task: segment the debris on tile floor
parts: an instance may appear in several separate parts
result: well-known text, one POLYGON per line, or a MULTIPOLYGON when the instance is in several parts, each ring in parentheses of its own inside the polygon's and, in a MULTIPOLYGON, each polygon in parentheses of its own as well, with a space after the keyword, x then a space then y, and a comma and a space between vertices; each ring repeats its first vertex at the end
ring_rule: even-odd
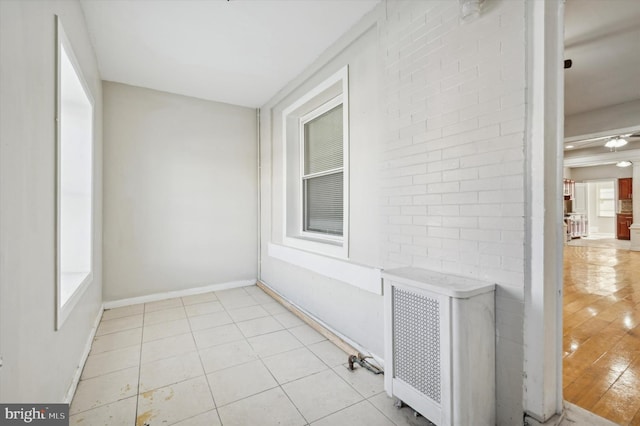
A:
POLYGON ((354 369, 349 371, 348 354, 283 307, 257 286, 245 287, 106 310, 101 322, 70 410, 70 425, 117 425, 155 426, 163 424, 217 426, 273 425, 326 426, 346 425, 353 426, 433 426, 409 407, 395 408, 393 399, 385 395, 383 371, 372 360, 362 355, 352 360, 354 369))

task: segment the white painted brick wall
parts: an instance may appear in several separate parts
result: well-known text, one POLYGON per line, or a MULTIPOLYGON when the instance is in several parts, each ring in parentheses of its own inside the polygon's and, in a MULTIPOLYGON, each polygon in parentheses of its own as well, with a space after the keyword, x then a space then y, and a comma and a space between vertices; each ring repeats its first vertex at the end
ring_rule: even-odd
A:
POLYGON ((382 256, 385 267, 414 266, 477 277, 498 284, 496 303, 497 349, 497 420, 500 425, 522 424, 523 303, 525 207, 524 203, 525 61, 525 0, 494 1, 476 21, 460 25, 458 1, 446 0, 396 1, 388 0, 379 27, 383 66, 383 106, 387 128, 383 137, 383 183, 382 196, 385 245, 382 256))

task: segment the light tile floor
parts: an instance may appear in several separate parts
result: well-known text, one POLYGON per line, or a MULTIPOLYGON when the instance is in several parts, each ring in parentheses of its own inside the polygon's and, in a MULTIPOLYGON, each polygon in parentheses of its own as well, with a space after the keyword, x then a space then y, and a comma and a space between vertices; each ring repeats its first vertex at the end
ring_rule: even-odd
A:
POLYGON ((70 409, 71 425, 148 425, 259 426, 282 425, 354 426, 431 425, 425 418, 415 416, 410 408, 397 409, 383 390, 383 378, 360 368, 350 372, 347 368, 347 355, 257 287, 246 287, 113 309, 105 311, 70 409))

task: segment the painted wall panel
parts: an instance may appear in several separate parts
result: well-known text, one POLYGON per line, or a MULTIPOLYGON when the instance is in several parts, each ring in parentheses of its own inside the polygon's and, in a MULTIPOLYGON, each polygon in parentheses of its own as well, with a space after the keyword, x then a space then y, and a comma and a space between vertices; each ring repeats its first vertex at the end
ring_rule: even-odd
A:
POLYGON ((104 81, 105 153, 104 158, 105 180, 104 192, 105 196, 104 249, 105 274, 104 299, 108 301, 209 285, 256 278, 257 252, 257 170, 256 113, 253 109, 218 103, 104 81))
POLYGON ((609 131, 614 131, 625 128, 637 128, 640 124, 640 100, 629 102, 565 117, 565 137, 571 137, 587 135, 609 131))
POLYGON ((102 90, 100 76, 79 3, 75 1, 1 1, 0 6, 0 306, 0 351, 4 364, 0 372, 0 402, 63 402, 77 368, 102 302, 102 106, 102 90), (95 102, 94 171, 93 203, 94 209, 94 259, 93 280, 75 308, 60 330, 55 331, 55 167, 56 163, 55 96, 56 91, 55 66, 55 15, 59 15, 95 102))
POLYGON ((614 166, 616 164, 609 164, 608 165, 572 168, 570 170, 571 178, 577 182, 582 182, 592 180, 597 180, 613 178, 618 178, 633 177, 633 167, 622 168, 614 166))
POLYGON ((379 86, 377 36, 375 20, 371 18, 354 32, 343 48, 327 52, 327 58, 318 62, 318 66, 282 91, 278 99, 261 109, 261 128, 262 212, 261 277, 265 282, 310 313, 375 355, 382 355, 382 297, 345 283, 268 256, 267 243, 283 244, 283 210, 284 204, 282 124, 282 111, 339 69, 348 64, 349 68, 350 136, 350 210, 349 261, 367 267, 375 268, 380 266, 379 181, 380 129, 371 123, 378 122, 379 106, 379 86))

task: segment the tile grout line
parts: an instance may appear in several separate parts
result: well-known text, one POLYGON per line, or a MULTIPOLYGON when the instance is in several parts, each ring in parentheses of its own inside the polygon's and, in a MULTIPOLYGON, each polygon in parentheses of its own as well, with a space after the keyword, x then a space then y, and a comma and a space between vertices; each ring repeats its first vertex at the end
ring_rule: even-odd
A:
MULTIPOLYGON (((149 341, 143 343, 147 343, 183 335, 190 334, 194 344, 195 351, 198 355, 202 367, 202 362, 199 355, 198 349, 191 327, 189 320, 188 322, 189 317, 186 312, 185 305, 180 297, 181 306, 185 314, 185 319, 189 327, 189 333, 181 333, 177 335, 168 336, 149 341)), ((169 387, 195 379, 193 377, 160 386, 147 390, 150 391, 154 391, 158 389, 169 387)), ((183 356, 191 353, 192 352, 187 352, 155 360, 148 363, 149 364, 183 356)), ((215 401, 203 367, 203 374, 209 388, 215 410, 215 401)), ((206 411, 201 413, 197 413, 191 416, 173 423, 174 424, 200 415, 206 413, 206 411)), ((152 311, 150 313, 171 309, 175 309, 179 308, 178 306, 168 307, 152 311)), ((180 318, 175 320, 163 321, 149 325, 151 326, 168 322, 180 320, 184 318, 180 318)), ((139 378, 138 393, 138 401, 140 396, 140 380, 139 378)), ((140 360, 140 373, 141 375, 142 360, 140 360)), ((138 406, 136 406, 136 422, 137 420, 137 416, 138 406)))
MULTIPOLYGON (((362 399, 339 410, 326 415, 318 419, 314 420, 314 422, 335 414, 365 401, 370 404, 373 408, 391 423, 397 425, 372 403, 369 401, 369 397, 362 394, 353 386, 340 375, 335 372, 334 368, 344 367, 346 364, 340 364, 337 366, 333 367, 315 354, 309 347, 310 345, 320 343, 324 341, 328 341, 340 350, 343 350, 329 339, 319 333, 312 327, 301 320, 300 327, 306 325, 323 337, 323 340, 307 344, 301 341, 304 348, 308 350, 321 362, 328 368, 325 370, 307 375, 297 379, 290 381, 285 384, 301 380, 324 371, 330 371, 337 376, 351 389, 362 398, 362 399)), ((283 387, 284 384, 279 384, 283 391, 302 416, 302 414, 283 387)), ((370 397, 372 398, 384 392, 384 390, 377 394, 370 397)), ((290 330, 283 324, 282 324, 286 331, 290 330)), ((307 425, 312 423, 303 416, 307 421, 307 425)), ((296 315, 288 311, 287 313, 295 316, 296 315)), ((270 296, 277 303, 279 302, 271 296, 270 296)), ((344 356, 349 356, 346 352, 344 356)), ((287 352, 299 349, 297 348, 287 352)), ((271 356, 279 355, 278 353, 271 356)), ((293 336, 299 340, 295 335, 293 336)), ((296 326, 290 327, 295 328, 296 326)))
MULTIPOLYGON (((200 361, 200 365, 212 399, 216 415, 221 425, 223 425, 218 406, 214 396, 212 386, 205 368, 200 352, 200 348, 195 340, 194 331, 191 324, 190 318, 187 314, 187 320, 196 349, 196 352, 200 361)), ((217 296, 216 292, 213 292, 217 300, 223 308, 223 312, 227 312, 224 306, 217 296)), ((186 314, 186 308, 185 311, 186 314)))
MULTIPOLYGON (((345 364, 341 362, 337 365, 333 366, 315 353, 315 352, 310 346, 319 344, 324 342, 328 342, 342 352, 344 352, 329 340, 324 337, 322 340, 305 343, 290 331, 291 328, 301 327, 305 325, 304 323, 298 324, 288 328, 274 316, 283 312, 274 314, 268 311, 266 315, 255 318, 251 318, 244 321, 257 320, 270 317, 282 326, 282 329, 250 337, 258 337, 285 331, 295 339, 302 346, 290 349, 285 351, 272 354, 267 356, 263 356, 256 353, 257 357, 256 360, 260 360, 260 365, 265 368, 274 381, 275 386, 266 390, 252 394, 226 404, 224 406, 236 403, 246 399, 278 388, 286 395, 287 399, 293 406, 308 426, 310 423, 302 413, 297 405, 293 401, 288 393, 284 390, 284 385, 295 382, 320 373, 328 371, 336 375, 352 390, 362 398, 360 400, 320 418, 316 421, 340 412, 348 408, 365 401, 374 406, 379 413, 389 420, 393 424, 397 424, 390 419, 374 404, 369 400, 383 392, 368 397, 364 394, 360 392, 338 373, 334 370, 341 367, 346 368, 345 364), (325 367, 322 371, 311 373, 285 383, 280 383, 276 378, 273 373, 265 363, 266 359, 298 350, 304 349, 310 352, 325 367)), ((196 343, 193 329, 190 320, 192 317, 186 314, 186 309, 183 301, 180 298, 181 306, 185 312, 185 316, 191 337, 198 355, 203 374, 207 383, 220 423, 222 424, 222 420, 220 414, 218 405, 216 403, 213 393, 212 384, 204 367, 203 359, 200 354, 201 349, 196 343)), ((144 329, 146 325, 145 316, 147 307, 145 305, 143 309, 142 317, 141 338, 138 369, 138 382, 136 400, 136 408, 135 412, 136 416, 136 424, 140 409, 139 405, 141 394, 141 379, 142 357, 142 347, 144 343, 144 329)), ((252 294, 245 292, 247 296, 251 298, 254 302, 258 302, 257 305, 245 306, 237 307, 230 310, 247 309, 257 307, 267 311, 262 305, 270 303, 278 303, 274 298, 273 301, 261 303, 252 294)), ((237 327, 237 323, 242 321, 235 321, 229 314, 229 309, 218 299, 222 307, 224 312, 231 318, 231 324, 237 327)), ((248 338, 241 332, 242 338, 236 341, 243 341, 251 347, 255 351, 254 346, 250 343, 248 338)), ((193 379, 189 378, 163 386, 157 388, 170 386, 193 379)), ((204 414, 205 413, 198 413, 187 418, 179 420, 179 422, 204 414)), ((185 354, 180 354, 158 360, 174 358, 185 354)), ((166 308, 151 312, 157 312, 167 309, 171 309, 171 307, 166 308)), ((232 366, 216 371, 220 371, 237 366, 232 366)), ((217 327, 211 327, 203 330, 209 330, 217 327)), ((166 323, 168 321, 164 321, 158 324, 166 323)), ((210 301, 205 301, 201 303, 206 303, 210 301)), ((220 346, 215 344, 213 347, 220 346)), ((292 315, 288 311, 287 314, 292 315)), ((134 330, 129 329, 123 331, 134 330)), ((209 347, 202 349, 209 349, 209 347)), ((349 354, 343 354, 346 356, 349 354)), ((105 351, 105 353, 110 351, 105 351)))
POLYGON ((310 425, 310 421, 304 416, 299 407, 295 404, 290 395, 289 395, 281 384, 278 384, 278 386, 283 393, 287 398, 287 399, 292 405, 300 415, 305 422, 305 425, 310 425))
MULTIPOLYGON (((180 297, 181 306, 185 314, 189 328, 192 341, 193 341, 195 350, 198 355, 202 369, 204 378, 207 384, 216 414, 222 424, 217 407, 214 395, 201 359, 197 343, 193 334, 189 320, 189 316, 187 313, 182 297, 180 297)), ((206 413, 208 411, 202 411, 204 412, 197 413, 190 417, 183 419, 174 422, 174 424, 206 413)), ((196 378, 187 378, 187 379, 167 385, 168 386, 172 386, 179 383, 194 379, 196 378)), ((183 356, 186 354, 180 354, 176 356, 183 356)))
MULTIPOLYGON (((270 390, 274 389, 279 388, 282 393, 286 396, 289 401, 296 410, 301 417, 305 420, 305 425, 309 425, 309 422, 300 410, 298 406, 296 405, 283 387, 283 386, 274 375, 273 373, 265 363, 264 358, 258 354, 258 358, 263 366, 271 376, 274 380, 277 385, 276 387, 269 389, 270 390)), ((282 352, 283 354, 300 348, 296 348, 288 351, 282 352)), ((280 355, 278 354, 274 354, 270 356, 280 355)), ((247 342, 251 347, 251 345, 247 340, 247 342)), ((267 392, 268 390, 262 391, 267 392)), ((253 350, 255 350, 252 345, 253 350)), ((245 399, 249 397, 243 398, 245 399)))
MULTIPOLYGON (((273 374, 264 361, 265 357, 261 356, 256 351, 257 358, 274 380, 277 385, 278 386, 241 399, 245 399, 273 389, 279 388, 282 393, 287 397, 287 399, 305 422, 305 425, 309 425, 310 423, 303 414, 298 407, 293 401, 282 385, 273 374)), ((276 333, 282 331, 288 331, 288 329, 275 318, 274 315, 268 312, 268 317, 270 317, 284 328, 280 330, 276 330, 271 332, 259 335, 259 336, 276 333)), ((243 335, 246 342, 253 350, 255 353, 255 348, 244 334, 241 329, 240 330, 243 335)), ((300 341, 293 334, 289 332, 295 340, 300 341)), ((289 352, 300 348, 296 348, 282 353, 289 352)), ((257 302, 250 294, 249 295, 252 299, 257 302)), ((237 323, 232 319, 234 323, 237 327, 237 323)), ((300 342, 300 343, 305 347, 304 343, 300 342)), ((271 356, 279 355, 277 354, 272 354, 271 356)), ((234 403, 240 401, 240 400, 232 402, 234 403)), ((261 304, 257 305, 261 307, 261 304)), ((257 337, 256 335, 251 337, 257 337)))
MULTIPOLYGON (((285 395, 287 399, 305 422, 305 426, 311 424, 308 420, 303 414, 298 406, 294 402, 291 397, 286 391, 283 386, 273 374, 267 365, 265 364, 264 359, 272 356, 276 356, 284 353, 291 352, 301 348, 295 348, 288 351, 282 352, 265 357, 258 355, 258 358, 269 373, 272 376, 281 392, 285 395)), ((253 346, 247 339, 247 343, 255 350, 253 346)), ((295 339, 299 341, 293 334, 289 332, 293 337, 295 339)), ((288 331, 286 328, 278 331, 288 331)), ((302 347, 306 347, 301 341, 302 347)), ((295 380, 291 381, 286 383, 294 382, 295 380)), ((269 315, 273 317, 273 313, 269 315)), ((268 333, 266 334, 271 334, 276 332, 268 333)), ((278 321, 274 317, 274 320, 278 321)))
POLYGON ((355 406, 364 402, 368 403, 385 418, 392 424, 396 426, 398 425, 390 419, 383 413, 372 403, 366 398, 364 398, 364 399, 351 404, 337 411, 333 412, 315 420, 313 421, 316 422, 331 416, 344 411, 355 406))
POLYGON ((377 394, 365 399, 367 401, 381 414, 393 424, 393 425, 398 426, 398 424, 389 417, 372 402, 371 403, 370 399, 377 397, 381 394, 385 394, 385 393, 384 389, 383 391, 377 394))
MULTIPOLYGON (((141 381, 142 359, 144 340, 145 317, 147 313, 147 303, 143 303, 142 323, 141 330, 142 328, 141 337, 139 358, 138 369, 138 379, 136 399, 135 422, 134 424, 137 425, 138 421, 139 406, 140 400, 141 381)), ((148 313, 156 312, 172 308, 168 307, 166 308, 150 311, 148 313)), ((181 306, 185 308, 180 298, 181 306)))
MULTIPOLYGON (((115 373, 126 370, 130 368, 135 368, 132 366, 119 369, 105 373, 90 377, 82 377, 88 361, 90 357, 100 355, 122 349, 128 349, 136 345, 133 345, 124 347, 96 353, 92 351, 95 340, 101 336, 94 336, 93 340, 91 344, 91 349, 88 354, 82 369, 78 383, 78 387, 81 382, 86 382, 88 380, 98 379, 102 376, 115 373)), ((75 400, 78 389, 77 388, 69 404, 69 415, 74 417, 83 413, 109 405, 130 398, 134 396, 122 398, 119 398, 114 401, 94 406, 71 414, 71 406, 75 400)), ((96 332, 100 327, 104 321, 110 321, 104 319, 104 310, 96 328, 96 332)), ((114 333, 108 333, 102 336, 106 335, 114 333)), ((128 329, 123 331, 130 330, 128 329)))
MULTIPOLYGON (((114 334, 117 333, 132 330, 138 328, 142 327, 141 326, 137 326, 135 327, 121 329, 107 333, 106 333, 94 336, 97 337, 101 337, 114 334)), ((112 321, 110 320, 105 320, 108 321, 112 321)), ((141 314, 136 314, 139 315, 141 314)), ((125 317, 128 318, 130 317, 125 317)))
MULTIPOLYGON (((289 331, 290 328, 301 327, 305 325, 309 326, 302 321, 301 320, 301 324, 288 328, 287 326, 276 319, 274 314, 271 314, 271 317, 277 322, 281 324, 285 329, 277 331, 287 331, 297 340, 302 344, 301 348, 296 348, 286 351, 275 354, 270 355, 266 357, 258 356, 263 364, 267 369, 278 385, 278 386, 298 412, 306 422, 307 426, 311 424, 311 421, 304 416, 300 409, 291 398, 284 387, 285 384, 293 383, 323 372, 328 371, 335 373, 330 365, 320 358, 308 347, 309 345, 301 341, 299 338, 289 331), (302 377, 289 381, 285 383, 280 383, 275 377, 271 371, 265 363, 264 365, 264 359, 280 355, 286 353, 301 349, 303 348, 311 352, 326 368, 322 371, 311 373, 302 377)), ((359 394, 351 385, 347 383, 347 385, 359 394)), ((276 303, 280 303, 271 296, 270 296, 276 303)), ((336 413, 335 412, 323 417, 323 418, 336 413)), ((296 316, 290 312, 286 313, 296 316)), ((329 340, 325 338, 321 341, 329 340)), ((319 418, 314 421, 320 420, 319 418)), ((271 334, 270 332, 265 334, 271 334)), ((318 342, 312 342, 315 343, 320 343, 318 342)), ((312 330, 314 328, 310 327, 312 330)))
POLYGON ((138 378, 136 398, 136 404, 134 421, 134 425, 138 426, 138 419, 140 396, 140 387, 141 377, 142 361, 142 357, 144 337, 144 329, 146 309, 146 304, 143 304, 142 329, 140 340, 141 340, 140 344, 140 348, 138 370, 138 378))

